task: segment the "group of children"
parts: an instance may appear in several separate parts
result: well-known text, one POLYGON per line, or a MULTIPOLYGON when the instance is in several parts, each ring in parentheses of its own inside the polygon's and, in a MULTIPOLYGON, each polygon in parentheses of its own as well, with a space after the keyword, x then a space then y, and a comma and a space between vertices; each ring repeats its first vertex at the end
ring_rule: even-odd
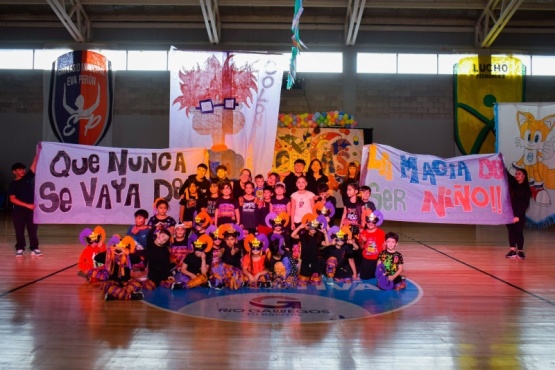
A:
POLYGON ((149 218, 148 212, 142 209, 135 212, 135 223, 123 238, 116 235, 106 244, 104 230, 98 226, 94 230, 84 229, 79 238, 86 247, 79 260, 79 268, 89 282, 102 282, 106 300, 118 299, 135 300, 143 298, 142 289, 152 290, 159 286, 176 290, 199 287, 238 289, 242 287, 265 288, 293 288, 309 284, 318 285, 323 283, 348 282, 377 278, 377 285, 382 289, 404 289, 406 285, 403 276, 403 257, 396 249, 398 234, 385 232, 379 228, 383 221, 383 216, 370 200, 370 187, 360 187, 355 182, 348 184, 343 213, 338 226, 334 225, 336 200, 331 196, 327 182, 317 184, 318 195, 307 190, 307 180, 303 174, 296 175, 296 191, 287 198, 285 183, 276 181, 281 177, 272 173, 266 183, 262 175, 255 176, 256 184, 250 181, 251 174, 248 169, 242 170, 240 180, 233 182, 227 180, 224 166, 218 167, 217 178, 210 180, 205 178, 207 167, 200 163, 196 175, 191 175, 180 190, 181 199, 179 217, 177 221, 168 215, 169 204, 164 198, 157 199, 154 204, 155 214, 149 218), (132 270, 146 272, 146 277, 132 278, 132 270))

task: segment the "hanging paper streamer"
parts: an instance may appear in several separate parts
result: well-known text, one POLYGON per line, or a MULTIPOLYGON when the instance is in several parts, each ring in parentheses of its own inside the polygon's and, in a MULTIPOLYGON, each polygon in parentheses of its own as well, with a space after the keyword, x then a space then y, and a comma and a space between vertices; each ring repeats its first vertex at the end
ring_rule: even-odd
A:
POLYGON ((295 11, 291 29, 293 33, 292 40, 293 47, 292 48, 292 53, 290 61, 290 67, 288 75, 287 89, 291 89, 294 83, 296 75, 296 61, 297 55, 301 52, 302 48, 306 48, 305 44, 300 40, 299 33, 299 28, 300 18, 304 10, 302 6, 302 0, 295 0, 295 11))
POLYGON ((286 114, 280 113, 278 116, 278 126, 283 127, 292 128, 290 127, 303 128, 328 127, 348 128, 352 128, 356 127, 358 123, 354 118, 354 116, 340 111, 331 111, 329 112, 303 113, 304 114, 286 114))

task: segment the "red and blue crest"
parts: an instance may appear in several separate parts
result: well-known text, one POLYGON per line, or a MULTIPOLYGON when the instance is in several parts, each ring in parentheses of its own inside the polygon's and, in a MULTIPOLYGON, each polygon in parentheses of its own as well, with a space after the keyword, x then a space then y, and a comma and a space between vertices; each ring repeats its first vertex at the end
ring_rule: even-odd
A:
POLYGON ((50 124, 54 133, 60 142, 87 145, 97 145, 105 136, 111 124, 113 103, 113 81, 111 63, 105 56, 92 51, 85 50, 69 52, 59 57, 53 64, 51 76, 49 104, 48 108, 50 124))

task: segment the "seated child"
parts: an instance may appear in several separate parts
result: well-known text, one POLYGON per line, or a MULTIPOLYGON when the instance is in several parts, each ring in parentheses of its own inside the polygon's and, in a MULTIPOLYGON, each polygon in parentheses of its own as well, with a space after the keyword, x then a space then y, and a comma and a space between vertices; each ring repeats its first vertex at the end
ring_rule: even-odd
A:
POLYGON ((291 250, 291 238, 287 226, 289 223, 290 219, 288 214, 284 212, 280 212, 279 214, 272 212, 267 215, 266 220, 266 225, 271 228, 271 232, 267 235, 269 240, 272 240, 272 236, 278 235, 283 238, 284 242, 284 247, 285 251, 289 253, 291 250))
POLYGON ((105 230, 100 226, 96 226, 94 231, 86 227, 80 234, 79 237, 81 244, 85 245, 85 249, 81 253, 78 262, 78 267, 82 276, 87 277, 87 280, 92 283, 99 280, 91 276, 94 273, 89 274, 89 271, 100 268, 100 265, 95 261, 94 257, 99 253, 106 251, 106 245, 104 244, 105 236, 105 230))
POLYGON ((350 283, 355 276, 350 265, 354 265, 352 253, 353 249, 358 249, 358 245, 352 240, 351 233, 348 227, 340 229, 336 226, 329 229, 328 234, 330 245, 325 248, 325 256, 326 266, 325 270, 326 276, 336 282, 346 283, 350 283))
POLYGON ((235 267, 241 269, 241 259, 243 255, 242 249, 239 243, 244 237, 243 231, 238 225, 230 224, 226 224, 218 227, 219 234, 223 236, 226 248, 223 256, 222 257, 223 262, 230 265, 235 267))
POLYGON ((362 255, 362 258, 360 266, 360 278, 364 280, 370 279, 375 276, 376 267, 379 254, 384 250, 385 232, 377 227, 383 223, 383 215, 379 210, 374 211, 366 210, 363 216, 365 220, 365 225, 364 229, 360 234, 360 243, 362 255))
POLYGON ((385 290, 395 289, 396 290, 401 290, 406 288, 405 278, 401 275, 403 271, 403 259, 402 254, 395 250, 398 243, 399 235, 393 232, 388 232, 385 236, 385 241, 386 249, 380 252, 378 260, 378 268, 383 267, 384 274, 387 280, 388 281, 383 281, 378 277, 379 273, 375 272, 378 278, 378 287, 385 290))
POLYGON ((153 282, 157 286, 163 285, 162 286, 167 288, 171 287, 172 272, 175 266, 171 259, 170 241, 171 237, 170 231, 167 229, 162 229, 158 230, 152 229, 151 230, 147 238, 147 246, 144 252, 144 257, 148 272, 148 279, 153 282))
POLYGON ((270 252, 266 262, 266 268, 270 275, 271 284, 273 288, 287 288, 286 279, 291 273, 291 260, 284 248, 284 240, 282 236, 277 234, 271 237, 269 250, 270 252))
POLYGON ((245 285, 252 288, 259 287, 265 287, 267 288, 271 286, 268 270, 266 268, 266 257, 265 253, 268 247, 268 238, 263 234, 259 234, 256 236, 250 233, 244 240, 244 245, 246 253, 243 257, 241 262, 242 266, 242 271, 245 277, 245 285))
POLYGON ((110 239, 109 246, 105 252, 100 253, 95 256, 95 261, 104 264, 105 270, 108 276, 107 281, 103 284, 102 288, 105 294, 105 301, 116 300, 142 300, 144 296, 141 289, 153 290, 155 286, 151 281, 142 281, 135 279, 131 279, 131 268, 133 263, 137 263, 140 259, 135 253, 135 242, 129 235, 120 240, 119 236, 116 235, 110 239))
POLYGON ((240 269, 224 263, 222 259, 226 249, 218 229, 212 225, 206 230, 206 234, 210 236, 213 240, 212 257, 212 261, 210 265, 208 281, 211 288, 219 290, 225 287, 234 290, 236 290, 242 286, 243 280, 243 274, 240 269))
POLYGON ((175 276, 175 282, 172 287, 173 290, 180 290, 185 288, 189 289, 195 287, 207 285, 208 280, 207 275, 209 266, 210 266, 212 253, 209 253, 212 248, 213 242, 211 238, 207 235, 203 235, 193 242, 194 251, 186 256, 181 267, 179 272, 175 276))
POLYGON ((146 225, 147 220, 149 215, 147 211, 143 209, 139 209, 134 213, 135 223, 133 226, 130 226, 126 234, 130 236, 135 240, 136 244, 136 250, 140 251, 144 249, 146 245, 147 237, 150 227, 146 225))
POLYGON ((202 211, 195 215, 193 223, 193 232, 189 235, 187 243, 189 253, 193 251, 193 242, 206 233, 206 230, 212 222, 212 220, 208 213, 202 211))
POLYGON ((175 264, 178 270, 181 266, 183 260, 190 251, 188 245, 188 241, 186 237, 186 227, 180 223, 175 226, 174 232, 175 231, 174 237, 170 240, 170 261, 175 264))
POLYGON ((309 283, 316 285, 321 285, 322 281, 320 273, 320 261, 318 257, 319 249, 323 246, 329 245, 328 234, 323 230, 326 220, 321 215, 317 218, 315 214, 309 213, 303 217, 298 227, 291 233, 291 238, 300 240, 300 258, 301 262, 299 276, 299 285, 305 286, 309 283))
POLYGON ((169 231, 170 235, 174 233, 174 228, 176 224, 175 219, 167 214, 169 207, 169 202, 162 198, 158 198, 154 203, 154 206, 157 212, 157 213, 150 218, 147 225, 151 228, 158 230, 166 229, 169 231))

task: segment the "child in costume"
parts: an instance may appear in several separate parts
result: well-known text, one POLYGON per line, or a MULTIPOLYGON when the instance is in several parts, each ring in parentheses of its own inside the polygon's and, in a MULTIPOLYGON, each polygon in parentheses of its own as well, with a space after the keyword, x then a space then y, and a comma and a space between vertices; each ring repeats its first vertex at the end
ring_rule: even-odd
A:
POLYGON ((301 260, 299 276, 299 285, 306 286, 309 282, 313 285, 321 285, 322 281, 320 273, 320 268, 319 249, 323 246, 329 245, 328 235, 325 231, 326 219, 322 216, 316 216, 315 214, 309 213, 303 217, 299 226, 291 233, 291 238, 300 240, 300 260, 301 260))
POLYGON ((243 255, 243 251, 239 243, 239 241, 243 240, 244 236, 243 230, 237 225, 233 224, 225 224, 218 227, 224 239, 225 249, 224 255, 222 257, 223 262, 227 264, 231 265, 237 268, 242 269, 241 264, 241 259, 243 255))
POLYGON ((153 290, 156 286, 150 281, 141 281, 137 279, 132 279, 130 274, 132 265, 140 260, 139 256, 135 252, 135 240, 128 235, 121 239, 116 235, 110 239, 109 246, 105 252, 100 253, 95 256, 95 262, 103 263, 108 275, 108 279, 102 286, 105 296, 105 301, 116 300, 142 300, 144 297, 141 289, 153 290))
POLYGON ((97 254, 106 251, 106 245, 104 244, 105 238, 105 230, 100 226, 96 226, 94 231, 86 227, 80 234, 79 237, 81 244, 85 245, 85 249, 81 253, 78 262, 78 267, 82 275, 86 277, 89 282, 101 281, 105 281, 108 277, 105 272, 99 272, 100 266, 94 259, 97 254))
POLYGON ((174 276, 175 282, 172 286, 172 290, 180 290, 185 288, 189 289, 207 284, 208 280, 207 275, 211 260, 212 253, 209 253, 212 248, 213 242, 211 238, 207 235, 203 235, 193 242, 194 251, 186 256, 181 267, 179 272, 174 276))
POLYGON ((331 227, 334 225, 333 216, 335 215, 335 211, 337 207, 337 202, 335 197, 331 195, 328 183, 318 183, 318 194, 315 198, 315 208, 317 214, 323 214, 326 218, 328 222, 328 226, 331 227))
POLYGON ((325 248, 325 259, 326 263, 325 272, 326 276, 336 282, 347 283, 351 283, 353 278, 353 272, 351 268, 354 262, 352 253, 353 249, 358 249, 358 245, 353 241, 349 227, 340 228, 335 226, 328 230, 328 237, 330 241, 330 245, 325 248))
POLYGON ((183 260, 190 251, 188 245, 188 238, 186 238, 186 227, 180 223, 175 226, 174 232, 175 231, 174 237, 170 240, 170 261, 176 265, 176 268, 180 268, 183 260))
POLYGON ((269 273, 266 267, 266 257, 265 253, 268 248, 268 238, 263 234, 259 234, 256 236, 250 233, 244 240, 244 246, 246 253, 243 257, 241 262, 242 266, 242 271, 245 277, 245 283, 252 288, 257 287, 265 287, 267 288, 271 286, 269 273))
POLYGON ((403 258, 402 254, 395 250, 399 239, 399 235, 393 232, 388 232, 385 237, 385 241, 386 249, 380 252, 378 260, 378 267, 376 271, 376 277, 378 280, 378 287, 384 290, 389 290, 393 289, 398 290, 406 289, 406 283, 404 277, 400 275, 403 271, 403 258))
POLYGON ((161 286, 168 288, 172 286, 172 272, 175 266, 171 259, 170 241, 171 237, 170 231, 167 229, 156 230, 152 229, 148 236, 147 247, 144 252, 144 257, 148 272, 148 279, 153 282, 157 286, 163 285, 161 286))
POLYGON ((282 236, 278 234, 274 234, 270 239, 269 254, 266 264, 266 268, 270 275, 271 284, 273 288, 279 288, 279 289, 287 287, 286 280, 291 273, 291 260, 284 248, 284 240, 282 236))
POLYGON ((210 287, 219 290, 225 287, 234 290, 236 290, 241 287, 244 279, 242 271, 240 269, 223 262, 223 256, 227 247, 223 243, 223 226, 217 228, 212 225, 206 229, 206 234, 211 237, 213 241, 212 256, 212 261, 209 270, 209 280, 208 280, 210 287))
POLYGON ((385 232, 378 228, 383 222, 383 214, 378 210, 372 212, 368 209, 364 213, 365 226, 360 235, 360 243, 362 255, 362 258, 360 266, 360 278, 364 280, 374 278, 376 269, 379 253, 384 250, 385 236, 385 232))
POLYGON ((167 229, 170 233, 170 235, 174 233, 174 228, 176 224, 175 219, 167 214, 167 212, 169 209, 169 202, 162 198, 157 198, 154 203, 154 206, 157 213, 150 218, 147 225, 153 229, 158 230, 167 229))
POLYGON ((267 215, 266 220, 266 224, 272 231, 267 235, 269 240, 272 240, 272 237, 277 236, 275 235, 282 237, 284 241, 283 247, 286 252, 290 253, 291 249, 291 238, 287 226, 289 223, 290 219, 288 214, 284 212, 280 212, 279 214, 272 212, 267 215))
POLYGON ((193 221, 193 232, 189 235, 187 243, 189 253, 193 251, 193 242, 206 233, 206 230, 212 222, 212 218, 208 214, 207 212, 202 211, 195 215, 193 221))

